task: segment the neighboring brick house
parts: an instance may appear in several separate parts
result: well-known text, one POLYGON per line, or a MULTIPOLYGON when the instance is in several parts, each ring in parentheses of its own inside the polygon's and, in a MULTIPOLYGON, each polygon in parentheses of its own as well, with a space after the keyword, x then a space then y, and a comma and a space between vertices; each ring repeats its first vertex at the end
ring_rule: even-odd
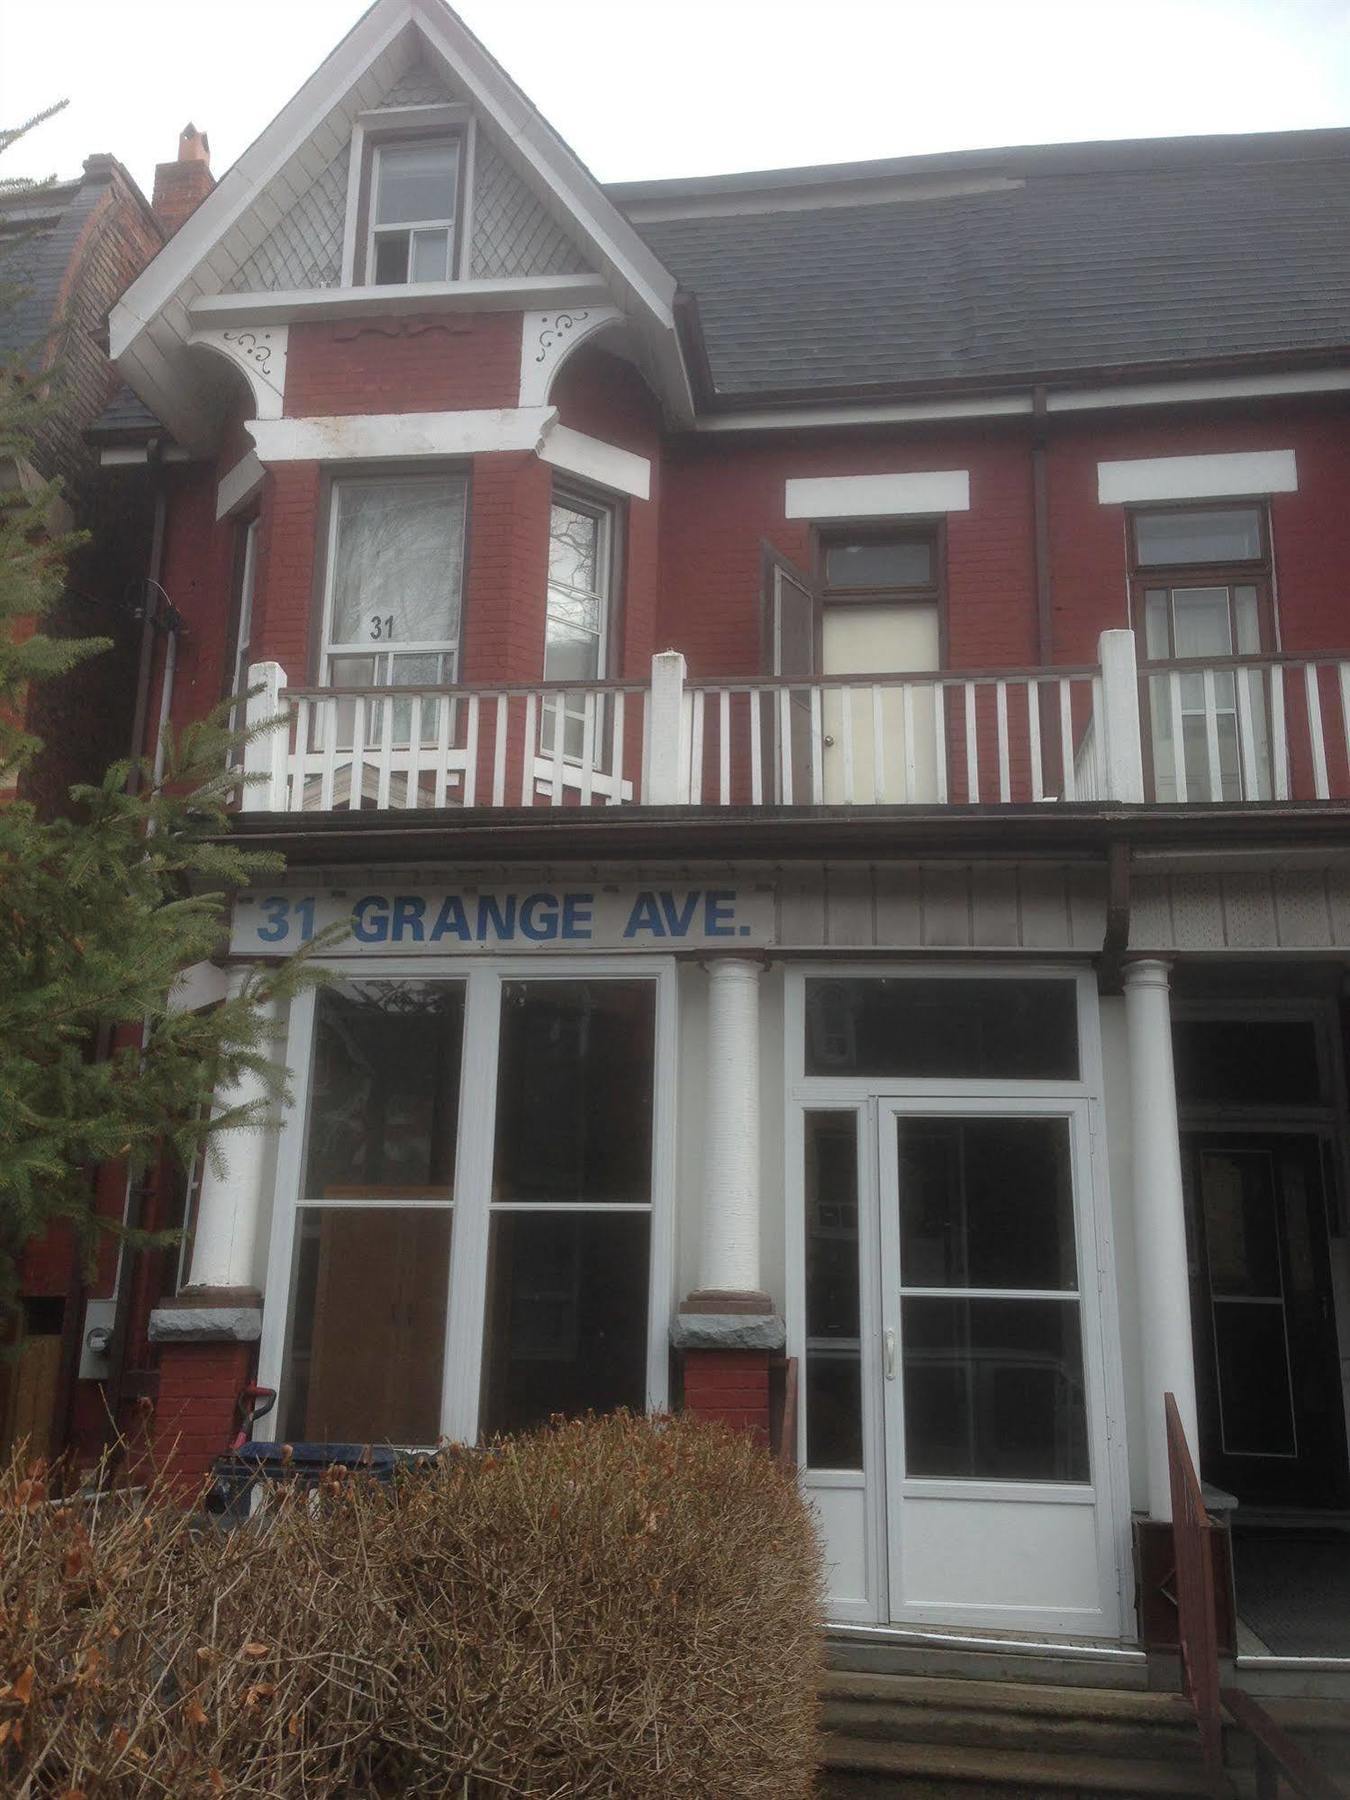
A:
POLYGON ((240 1135, 203 1179, 183 1293, 159 1310, 162 1439, 194 1482, 226 1443, 237 1392, 252 1375, 281 1395, 264 1432, 313 1441, 466 1439, 581 1407, 687 1405, 785 1442, 822 1517, 836 1630, 1046 1634, 1132 1668, 1170 1509, 1163 1394, 1174 1393, 1205 1474, 1273 1528, 1350 1504, 1340 1346, 1350 1346, 1342 987, 1350 964, 1350 507, 1350 133, 1331 132, 982 152, 603 189, 441 0, 378 0, 125 295, 111 322, 119 370, 175 444, 159 580, 185 623, 164 705, 182 723, 253 682, 292 722, 256 751, 239 836, 286 852, 286 880, 237 900, 226 966, 196 971, 202 998, 335 919, 351 933, 329 960, 339 981, 275 1021, 295 1096, 274 1130, 240 1135))

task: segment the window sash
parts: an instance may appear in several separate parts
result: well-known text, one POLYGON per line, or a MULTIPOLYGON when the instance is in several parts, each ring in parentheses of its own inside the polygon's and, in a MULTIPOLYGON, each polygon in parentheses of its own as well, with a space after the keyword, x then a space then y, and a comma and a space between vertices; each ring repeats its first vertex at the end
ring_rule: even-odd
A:
MULTIPOLYGON (((614 515, 611 507, 558 490, 553 495, 550 518, 550 564, 546 607, 544 680, 565 678, 556 665, 562 645, 592 649, 593 672, 582 678, 589 681, 603 680, 607 667, 613 565, 614 515), (552 550, 556 540, 556 517, 560 512, 594 523, 593 585, 566 580, 554 573, 552 550), (556 602, 570 599, 592 604, 596 623, 591 627, 556 602)), ((539 749, 543 757, 561 756, 564 762, 594 761, 596 744, 606 742, 604 715, 608 701, 601 695, 595 706, 593 741, 587 741, 584 693, 570 690, 564 694, 545 698, 541 707, 539 749)))
POLYGON ((393 140, 373 146, 367 182, 366 210, 368 217, 365 251, 365 280, 368 285, 411 285, 414 280, 415 241, 418 233, 443 232, 446 236, 445 275, 426 279, 454 280, 457 272, 461 185, 465 162, 463 136, 453 134, 424 140, 393 140), (448 206, 446 212, 409 220, 382 220, 379 215, 386 158, 391 161, 402 151, 443 146, 453 150, 448 181, 448 206), (379 246, 400 238, 406 240, 402 280, 379 283, 377 275, 379 246))

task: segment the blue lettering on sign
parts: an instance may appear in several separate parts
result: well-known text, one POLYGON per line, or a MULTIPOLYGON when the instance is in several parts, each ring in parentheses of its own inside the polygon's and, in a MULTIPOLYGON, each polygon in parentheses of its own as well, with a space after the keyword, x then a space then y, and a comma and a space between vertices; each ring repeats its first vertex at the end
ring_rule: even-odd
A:
POLYGON ((435 943, 450 934, 465 943, 471 942, 471 933, 462 901, 458 895, 449 895, 443 901, 429 933, 429 941, 435 943))
POLYGON ((394 899, 391 934, 393 942, 402 942, 406 938, 419 943, 424 941, 424 930, 425 900, 419 896, 398 896, 394 899))
POLYGON ((673 893, 667 891, 660 894, 659 899, 670 937, 686 937, 698 906, 699 894, 695 889, 687 895, 683 907, 678 907, 673 893))
POLYGON ((729 890, 709 890, 705 896, 705 935, 712 937, 729 937, 737 935, 735 920, 735 893, 729 890))
POLYGON ((559 922, 558 902, 554 895, 546 893, 536 893, 528 896, 521 902, 519 912, 519 924, 522 934, 533 941, 547 941, 558 938, 559 922))
POLYGON ((592 909, 594 897, 591 893, 569 893, 563 897, 561 935, 564 940, 575 941, 589 941, 592 937, 592 909))
POLYGON ((501 905, 492 896, 480 896, 477 911, 477 937, 479 942, 486 942, 489 922, 498 941, 509 941, 515 935, 516 899, 515 895, 507 895, 501 905))
POLYGON ((283 897, 271 896, 259 902, 260 908, 267 917, 267 925, 257 927, 256 936, 262 941, 272 943, 283 941, 289 935, 289 902, 283 897))
POLYGON ((665 930, 655 896, 647 891, 642 891, 636 897, 622 935, 626 939, 632 939, 645 932, 655 937, 665 937, 665 930))
POLYGON ((383 896, 371 895, 358 900, 353 906, 351 928, 354 937, 361 943, 385 943, 388 938, 388 902, 383 896))

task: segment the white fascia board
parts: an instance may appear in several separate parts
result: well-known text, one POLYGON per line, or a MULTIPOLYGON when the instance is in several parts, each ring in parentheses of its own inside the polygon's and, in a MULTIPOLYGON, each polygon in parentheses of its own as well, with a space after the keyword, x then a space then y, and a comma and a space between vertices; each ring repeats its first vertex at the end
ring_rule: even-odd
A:
MULTIPOLYGON (((144 465, 150 462, 150 445, 144 443, 135 445, 104 446, 99 453, 99 465, 105 468, 144 465)), ((182 463, 194 460, 188 450, 176 444, 169 444, 160 451, 158 460, 167 463, 182 463)))
POLYGON ((787 518, 820 519, 925 515, 970 510, 969 473, 965 469, 903 473, 792 479, 786 480, 785 509, 787 518))
POLYGON ((650 498, 651 464, 648 458, 558 424, 548 429, 538 453, 542 461, 598 486, 642 500, 650 498))
POLYGON ((456 456, 513 451, 538 451, 543 437, 558 415, 553 407, 536 407, 445 412, 311 417, 245 421, 260 462, 374 460, 456 456))
POLYGON ((564 307, 608 300, 609 288, 602 276, 585 274, 566 276, 535 276, 416 284, 408 287, 370 286, 205 295, 190 303, 189 314, 195 326, 246 326, 369 316, 383 317, 459 311, 528 311, 549 306, 564 307))
MULTIPOLYGON (((195 271, 254 199, 303 146, 318 125, 341 103, 363 72, 413 19, 413 0, 378 0, 242 155, 122 297, 110 328, 111 353, 116 360, 131 340, 130 322, 145 326, 195 271)), ((218 285, 212 280, 201 283, 207 289, 218 285)))
POLYGON ((1291 449, 1269 451, 1194 455, 1098 462, 1098 497, 1101 504, 1157 502, 1293 492, 1298 488, 1295 452, 1291 449))
POLYGON ((217 493, 216 518, 219 521, 248 501, 261 487, 264 477, 264 470, 256 452, 249 451, 220 480, 217 493))

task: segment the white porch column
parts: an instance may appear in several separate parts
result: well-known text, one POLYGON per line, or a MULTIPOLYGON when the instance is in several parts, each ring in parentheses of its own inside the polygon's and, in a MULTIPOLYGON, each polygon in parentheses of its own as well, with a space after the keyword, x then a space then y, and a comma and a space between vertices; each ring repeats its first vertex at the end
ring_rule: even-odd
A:
POLYGON ((759 964, 751 960, 731 957, 714 961, 710 966, 705 1064, 706 1094, 702 1191, 702 1232, 699 1285, 700 1296, 728 1293, 751 1295, 760 1293, 760 1211, 759 964))
POLYGON ((1149 1513, 1153 1519, 1171 1520, 1171 1509, 1164 1414, 1164 1393, 1173 1392, 1193 1455, 1199 1461, 1190 1296, 1176 1092, 1172 1050, 1168 964, 1147 959, 1126 964, 1124 980, 1130 1070, 1134 1224, 1143 1370, 1149 1513))
MULTIPOLYGON (((188 1287, 192 1288, 251 1290, 255 1283, 255 1254, 263 1196, 268 1127, 232 1128, 214 1139, 220 1162, 219 1172, 213 1167, 214 1157, 206 1157, 200 1185, 188 1287)), ((216 1112, 272 1097, 265 1081, 256 1074, 246 1073, 239 1082, 217 1090, 216 1112)), ((230 998, 238 997, 252 971, 245 965, 229 969, 228 992, 230 998)))

